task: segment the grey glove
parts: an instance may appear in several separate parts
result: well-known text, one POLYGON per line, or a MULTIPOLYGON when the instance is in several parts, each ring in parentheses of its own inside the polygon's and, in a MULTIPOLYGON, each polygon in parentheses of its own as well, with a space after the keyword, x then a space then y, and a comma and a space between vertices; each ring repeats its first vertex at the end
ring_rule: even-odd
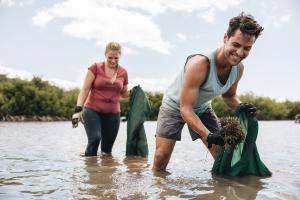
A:
POLYGON ((83 122, 82 115, 82 107, 80 106, 76 106, 75 111, 75 112, 72 116, 72 127, 74 128, 78 127, 78 124, 80 121, 83 122))

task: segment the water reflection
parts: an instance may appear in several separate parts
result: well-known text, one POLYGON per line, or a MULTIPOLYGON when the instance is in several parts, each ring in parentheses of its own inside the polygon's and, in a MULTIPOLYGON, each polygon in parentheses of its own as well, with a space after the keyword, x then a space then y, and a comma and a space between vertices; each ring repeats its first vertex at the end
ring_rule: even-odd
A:
POLYGON ((249 200, 256 199, 260 191, 264 189, 266 184, 263 178, 259 177, 252 176, 240 177, 231 177, 211 176, 209 171, 185 171, 179 175, 177 172, 168 173, 170 172, 156 172, 152 174, 156 177, 154 185, 155 187, 159 188, 160 192, 156 194, 158 199, 216 199, 245 199, 249 200))
POLYGON ((148 159, 139 157, 125 157, 123 160, 109 156, 111 157, 88 157, 84 158, 85 168, 87 175, 85 179, 84 184, 81 188, 80 198, 75 199, 245 199, 249 200, 256 199, 258 192, 264 188, 264 183, 261 178, 252 176, 242 177, 227 177, 215 176, 211 177, 209 171, 198 172, 184 172, 180 173, 176 172, 153 172, 148 159))
POLYGON ((86 173, 81 190, 82 193, 80 199, 116 199, 116 191, 113 180, 113 177, 116 172, 118 168, 121 164, 117 160, 110 156, 100 157, 95 156, 91 157, 84 157, 84 168, 86 173))
POLYGON ((206 196, 207 197, 212 199, 218 197, 225 197, 228 199, 245 199, 249 200, 256 199, 257 197, 258 192, 264 188, 264 184, 262 181, 263 178, 253 176, 239 177, 227 177, 216 176, 212 177, 211 185, 213 185, 214 189, 213 193, 206 196))
POLYGON ((111 156, 106 156, 100 157, 94 156, 96 157, 88 157, 84 158, 85 169, 86 175, 79 190, 80 195, 79 199, 149 199, 149 187, 153 186, 152 176, 148 162, 148 158, 134 157, 130 157, 124 158, 122 162, 115 158, 111 156))
POLYGON ((133 156, 131 157, 125 157, 123 160, 123 165, 124 163, 127 169, 127 173, 141 174, 141 173, 150 168, 150 164, 148 162, 148 158, 138 157, 133 156))
POLYGON ((114 179, 115 185, 117 189, 117 197, 120 199, 148 199, 151 195, 151 189, 153 186, 153 180, 152 175, 150 169, 150 165, 147 158, 137 157, 125 157, 123 160, 123 167, 119 169, 119 173, 115 174, 114 179))
POLYGON ((147 199, 151 200, 162 199, 254 199, 299 199, 300 194, 299 159, 300 152, 299 139, 300 126, 286 122, 261 122, 260 133, 258 140, 258 145, 262 158, 274 173, 272 177, 264 179, 249 176, 240 178, 224 177, 212 177, 210 171, 214 161, 205 155, 206 149, 195 142, 191 142, 188 134, 188 130, 184 128, 183 141, 178 143, 168 169, 170 173, 153 173, 151 169, 154 147, 154 131, 156 126, 156 122, 147 122, 145 125, 149 140, 149 158, 131 157, 125 157, 126 135, 126 124, 121 124, 120 133, 116 141, 112 157, 79 157, 80 152, 86 147, 82 141, 86 139, 83 128, 75 130, 71 128, 69 123, 0 123, 0 199, 74 199, 78 200, 89 199, 147 199), (282 140, 283 131, 286 138, 282 140))

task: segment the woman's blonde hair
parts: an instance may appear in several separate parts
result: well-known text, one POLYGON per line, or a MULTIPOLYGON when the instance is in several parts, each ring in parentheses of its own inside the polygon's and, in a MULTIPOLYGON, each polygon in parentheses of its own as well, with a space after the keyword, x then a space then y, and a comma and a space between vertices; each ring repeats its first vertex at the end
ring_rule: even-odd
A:
POLYGON ((121 45, 117 42, 111 41, 113 42, 109 42, 106 46, 105 50, 105 54, 109 53, 107 52, 111 50, 115 51, 119 51, 120 55, 121 53, 121 45))

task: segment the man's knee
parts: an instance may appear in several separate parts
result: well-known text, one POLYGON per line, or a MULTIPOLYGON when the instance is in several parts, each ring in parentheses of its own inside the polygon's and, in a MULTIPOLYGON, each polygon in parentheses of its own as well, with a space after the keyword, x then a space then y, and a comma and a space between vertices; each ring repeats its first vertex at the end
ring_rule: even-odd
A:
POLYGON ((163 151, 158 149, 158 151, 157 149, 155 153, 154 160, 155 162, 159 162, 159 163, 164 161, 168 159, 169 158, 169 154, 163 151))
POLYGON ((171 156, 166 153, 162 151, 158 151, 156 150, 154 157, 153 167, 152 170, 157 171, 162 171, 166 170, 166 167, 168 163, 169 157, 169 156, 171 156))

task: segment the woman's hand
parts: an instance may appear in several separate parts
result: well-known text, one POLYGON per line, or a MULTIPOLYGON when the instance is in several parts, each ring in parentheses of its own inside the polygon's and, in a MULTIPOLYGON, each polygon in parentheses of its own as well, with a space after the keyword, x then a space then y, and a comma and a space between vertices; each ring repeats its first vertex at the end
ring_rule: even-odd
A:
POLYGON ((81 121, 83 124, 82 111, 82 107, 80 106, 76 106, 75 111, 75 112, 72 116, 72 127, 74 128, 78 127, 78 123, 81 121))

